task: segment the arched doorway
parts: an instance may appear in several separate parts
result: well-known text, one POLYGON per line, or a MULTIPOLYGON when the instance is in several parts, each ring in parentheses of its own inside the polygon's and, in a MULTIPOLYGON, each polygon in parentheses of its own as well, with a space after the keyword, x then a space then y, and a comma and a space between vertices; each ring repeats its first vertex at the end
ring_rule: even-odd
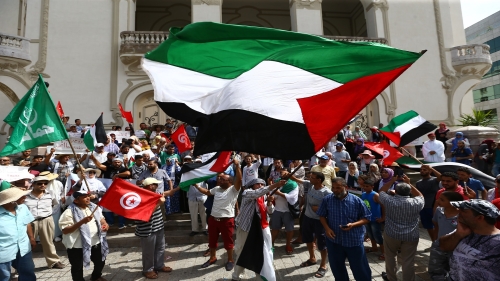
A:
POLYGON ((159 124, 164 125, 168 115, 163 112, 157 104, 154 99, 154 91, 148 91, 141 94, 134 100, 133 106, 133 110, 134 120, 137 127, 139 123, 146 123, 150 127, 159 124))

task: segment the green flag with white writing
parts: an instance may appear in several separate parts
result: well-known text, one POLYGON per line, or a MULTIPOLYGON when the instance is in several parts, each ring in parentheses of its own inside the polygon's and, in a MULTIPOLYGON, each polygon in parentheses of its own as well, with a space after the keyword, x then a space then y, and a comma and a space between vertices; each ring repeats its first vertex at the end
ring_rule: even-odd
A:
POLYGON ((9 125, 14 129, 7 144, 0 153, 0 156, 10 155, 42 145, 68 138, 67 132, 57 112, 57 111, 40 74, 37 81, 24 97, 20 100, 9 114, 4 120, 9 125))

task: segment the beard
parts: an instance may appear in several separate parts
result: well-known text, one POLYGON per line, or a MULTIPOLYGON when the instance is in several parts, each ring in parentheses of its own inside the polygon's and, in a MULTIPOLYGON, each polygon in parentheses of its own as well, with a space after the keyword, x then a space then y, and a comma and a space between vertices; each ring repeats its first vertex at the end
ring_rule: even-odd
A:
POLYGON ((156 167, 155 166, 151 167, 148 166, 148 170, 151 171, 155 171, 156 167))
POLYGON ((347 195, 347 191, 344 190, 343 192, 338 194, 334 194, 338 199, 342 199, 343 198, 347 195))

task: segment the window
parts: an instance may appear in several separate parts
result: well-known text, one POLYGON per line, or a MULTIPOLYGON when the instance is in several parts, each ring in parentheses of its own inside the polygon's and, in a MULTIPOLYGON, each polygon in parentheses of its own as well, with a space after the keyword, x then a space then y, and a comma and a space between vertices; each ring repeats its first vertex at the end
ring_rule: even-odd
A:
POLYGON ((473 90, 473 95, 474 103, 477 103, 500 98, 500 84, 498 84, 493 86, 482 88, 477 90, 473 90))

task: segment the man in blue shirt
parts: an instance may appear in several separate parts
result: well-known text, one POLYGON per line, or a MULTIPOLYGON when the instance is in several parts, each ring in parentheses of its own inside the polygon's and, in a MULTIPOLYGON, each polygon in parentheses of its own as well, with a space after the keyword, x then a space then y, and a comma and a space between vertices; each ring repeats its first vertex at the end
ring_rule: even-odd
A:
POLYGON ((30 224, 34 219, 26 205, 22 204, 24 201, 28 192, 15 187, 0 191, 0 237, 3 237, 0 241, 0 249, 2 249, 0 253, 0 281, 9 281, 11 276, 11 266, 17 270, 19 275, 19 280, 28 281, 33 281, 37 279, 34 272, 35 268, 31 251, 31 245, 35 246, 36 242, 33 236, 33 232, 30 224))
POLYGON ((471 149, 465 146, 465 142, 463 140, 459 140, 461 141, 458 141, 458 148, 452 151, 451 154, 452 158, 454 159, 453 162, 456 162, 468 165, 470 165, 473 158, 473 153, 471 149))
POLYGON ((459 185, 465 188, 466 186, 473 190, 476 194, 476 199, 482 199, 487 200, 487 192, 483 185, 481 181, 472 178, 472 174, 469 168, 465 167, 458 167, 457 172, 459 180, 459 185))
POLYGON ((363 244, 365 231, 364 225, 370 222, 371 212, 360 198, 347 192, 347 182, 342 178, 337 177, 332 179, 332 189, 333 193, 324 197, 317 213, 320 217, 320 221, 325 229, 327 239, 326 242, 330 266, 335 280, 340 281, 348 281, 349 278, 345 263, 346 256, 348 260, 355 280, 360 281, 367 281, 371 280, 371 270, 368 263, 363 244))

